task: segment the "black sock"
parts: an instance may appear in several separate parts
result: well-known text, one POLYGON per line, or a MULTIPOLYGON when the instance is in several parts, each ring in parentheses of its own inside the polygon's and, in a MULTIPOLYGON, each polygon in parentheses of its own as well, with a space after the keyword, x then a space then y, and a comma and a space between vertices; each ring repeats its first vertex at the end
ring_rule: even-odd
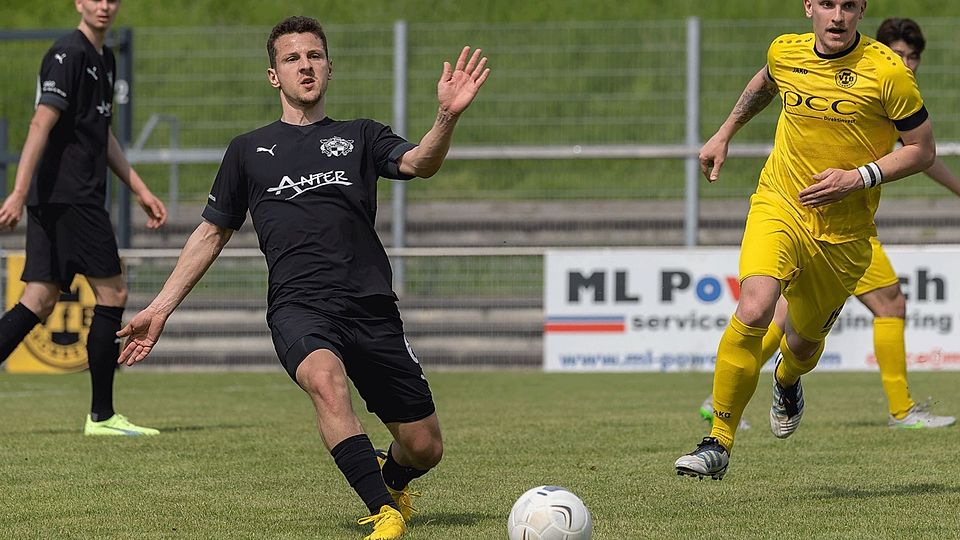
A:
POLYGON ((381 506, 388 505, 400 510, 386 489, 376 457, 375 451, 371 442, 366 434, 360 434, 348 438, 336 445, 331 451, 333 458, 350 485, 357 493, 369 509, 371 515, 379 513, 381 506))
POLYGON ((397 463, 392 453, 392 443, 387 454, 387 458, 383 466, 382 473, 385 484, 392 489, 399 491, 405 489, 409 482, 424 475, 429 471, 404 466, 397 463))
POLYGON ((6 360, 29 333, 40 321, 39 317, 28 308, 20 303, 18 303, 7 312, 0 319, 0 364, 6 360))
POLYGON ((120 328, 124 308, 96 305, 88 334, 87 343, 88 360, 92 386, 91 420, 96 421, 105 421, 114 415, 113 404, 113 382, 119 356, 119 340, 115 334, 120 328))

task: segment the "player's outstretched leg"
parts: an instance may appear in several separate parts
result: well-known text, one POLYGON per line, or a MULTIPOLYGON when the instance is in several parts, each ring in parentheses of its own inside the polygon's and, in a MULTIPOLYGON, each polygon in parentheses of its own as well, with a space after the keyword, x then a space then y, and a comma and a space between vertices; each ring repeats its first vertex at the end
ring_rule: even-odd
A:
POLYGON ((708 476, 715 480, 721 480, 725 474, 729 463, 729 452, 713 437, 705 437, 693 452, 680 457, 675 463, 676 474, 701 478, 708 476))
POLYGON ((930 404, 930 399, 925 402, 914 405, 903 418, 899 419, 893 416, 889 416, 888 427, 895 429, 921 429, 946 427, 955 424, 956 420, 954 416, 941 416, 932 414, 927 410, 930 404))
POLYGON ((386 452, 378 450, 378 459, 382 470, 383 480, 406 521, 409 522, 416 510, 412 498, 421 496, 421 492, 412 490, 409 485, 411 481, 426 474, 442 459, 443 446, 437 415, 434 413, 427 417, 413 422, 401 423, 386 423, 395 439, 386 452))

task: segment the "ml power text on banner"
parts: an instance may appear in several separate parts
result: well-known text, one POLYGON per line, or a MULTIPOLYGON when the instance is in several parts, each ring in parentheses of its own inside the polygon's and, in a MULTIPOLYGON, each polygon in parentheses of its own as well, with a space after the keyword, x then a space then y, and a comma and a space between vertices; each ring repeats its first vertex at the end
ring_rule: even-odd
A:
MULTIPOLYGON (((738 249, 673 249, 549 251, 545 258, 544 370, 551 371, 652 371, 713 370, 717 345, 739 298, 738 249)), ((941 247, 885 247, 907 297, 906 338, 908 367, 912 370, 960 369, 960 333, 956 332, 960 303, 955 287, 960 281, 954 270, 960 262, 960 246, 941 247)), ((818 369, 853 370, 876 370, 872 332, 872 314, 855 298, 848 299, 828 338, 818 369)))

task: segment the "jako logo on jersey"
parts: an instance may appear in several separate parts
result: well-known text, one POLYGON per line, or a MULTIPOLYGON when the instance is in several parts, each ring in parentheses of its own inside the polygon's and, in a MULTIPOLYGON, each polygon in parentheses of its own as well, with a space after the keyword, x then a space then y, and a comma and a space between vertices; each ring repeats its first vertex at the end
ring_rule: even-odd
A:
POLYGON ((857 74, 851 70, 847 69, 844 69, 837 73, 835 79, 837 85, 843 88, 851 88, 856 83, 857 79, 857 74))
POLYGON ((294 198, 305 192, 327 185, 340 185, 349 186, 353 184, 347 180, 345 171, 338 170, 311 174, 308 176, 301 176, 298 182, 293 181, 289 176, 284 176, 276 187, 270 188, 266 191, 279 195, 286 190, 291 190, 295 192, 284 200, 289 200, 294 198))
POLYGON ((62 66, 64 60, 67 56, 66 53, 62 53, 58 54, 55 54, 54 57, 62 66))
POLYGON ((332 138, 320 140, 320 148, 324 155, 331 157, 345 156, 354 149, 353 140, 347 140, 337 136, 332 137, 332 138))
POLYGON ((804 68, 794 67, 792 70, 793 73, 797 73, 802 75, 806 75, 810 72, 808 70, 804 68))
POLYGON ((674 302, 675 293, 689 290, 693 284, 696 297, 703 303, 713 303, 719 300, 723 294, 725 285, 734 301, 739 301, 740 285, 736 276, 729 275, 721 277, 709 275, 696 278, 687 270, 663 270, 661 274, 661 301, 665 303, 674 302))
POLYGON ((94 67, 90 67, 86 68, 86 72, 93 77, 94 80, 99 80, 97 74, 97 68, 95 65, 94 67))
POLYGON ((277 144, 275 143, 272 147, 268 148, 260 146, 257 147, 256 152, 258 153, 262 152, 269 153, 270 155, 275 157, 274 152, 275 147, 276 148, 277 144))
POLYGON ((842 99, 831 101, 826 98, 818 96, 806 96, 791 90, 788 90, 783 93, 782 98, 785 109, 788 113, 795 113, 794 108, 803 107, 815 112, 823 112, 832 111, 838 114, 847 116, 857 114, 855 109, 857 103, 850 100, 842 99))

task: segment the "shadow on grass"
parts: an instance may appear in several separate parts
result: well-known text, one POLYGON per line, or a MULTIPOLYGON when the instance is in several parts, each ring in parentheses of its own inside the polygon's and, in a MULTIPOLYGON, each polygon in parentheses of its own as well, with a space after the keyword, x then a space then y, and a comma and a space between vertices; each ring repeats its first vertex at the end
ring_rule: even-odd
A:
POLYGON ((890 497, 895 497, 960 493, 960 486, 948 486, 941 484, 927 483, 891 486, 877 489, 864 489, 835 486, 824 486, 809 494, 808 498, 817 499, 864 499, 890 497))
MULTIPOLYGON (((253 424, 221 424, 201 425, 179 426, 155 426, 151 424, 149 427, 155 427, 161 431, 160 435, 181 432, 206 431, 245 429, 256 426, 253 424)), ((3 434, 18 435, 26 434, 41 435, 83 435, 83 429, 82 424, 76 428, 63 429, 46 428, 40 429, 7 431, 3 434)), ((93 439, 106 437, 90 437, 93 439)))
MULTIPOLYGON (((485 522, 502 520, 506 521, 504 516, 492 513, 480 512, 426 512, 421 514, 417 514, 409 525, 410 529, 425 529, 436 526, 453 527, 474 526, 485 522)), ((352 534, 360 533, 369 534, 369 526, 351 525, 343 522, 339 528, 352 534)))

